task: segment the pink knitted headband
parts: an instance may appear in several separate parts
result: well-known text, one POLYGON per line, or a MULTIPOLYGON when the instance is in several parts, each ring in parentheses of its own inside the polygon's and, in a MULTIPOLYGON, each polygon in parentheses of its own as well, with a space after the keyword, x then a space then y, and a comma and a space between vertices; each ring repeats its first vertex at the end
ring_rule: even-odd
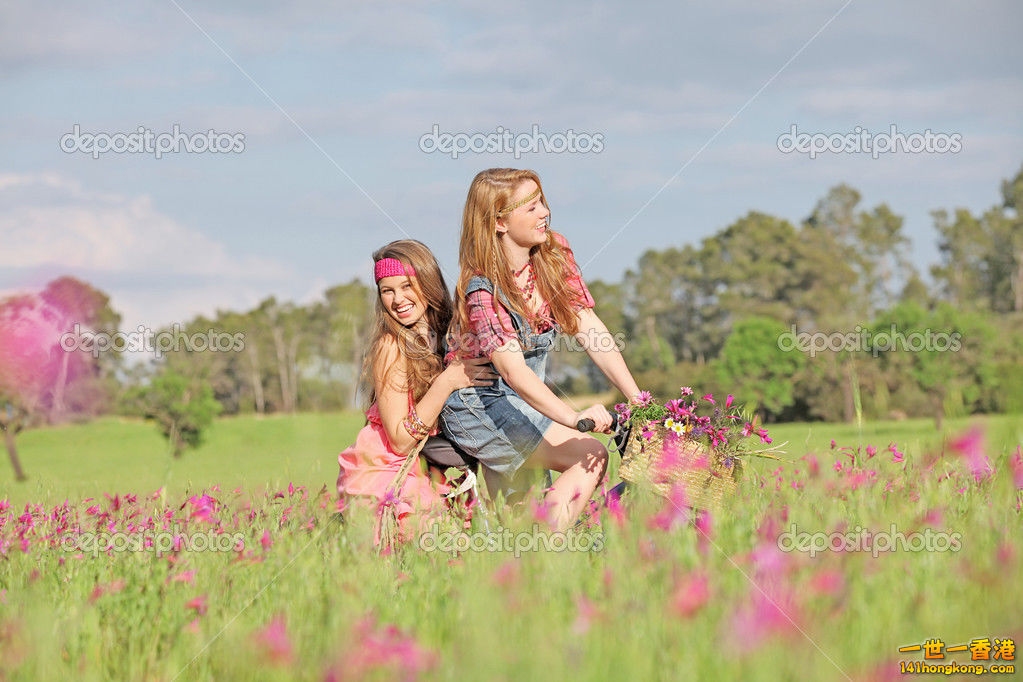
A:
POLYGON ((375 262, 375 280, 376 282, 385 277, 402 275, 411 276, 415 276, 414 268, 410 264, 406 266, 402 262, 397 259, 388 257, 375 262))

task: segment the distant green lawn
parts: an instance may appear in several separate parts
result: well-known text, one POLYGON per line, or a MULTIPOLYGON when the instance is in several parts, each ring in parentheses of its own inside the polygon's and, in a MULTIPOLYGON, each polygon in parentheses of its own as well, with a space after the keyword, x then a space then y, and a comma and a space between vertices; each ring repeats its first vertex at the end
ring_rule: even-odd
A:
POLYGON ((366 418, 359 412, 223 418, 216 421, 199 449, 185 451, 179 459, 172 458, 166 441, 152 423, 113 417, 102 418, 87 424, 28 430, 19 435, 18 442, 22 464, 30 480, 15 485, 7 452, 0 452, 0 495, 21 503, 26 501, 43 502, 129 492, 143 495, 164 486, 169 494, 202 489, 218 483, 225 492, 241 486, 246 492, 285 488, 289 482, 306 486, 315 494, 325 484, 333 488, 338 474, 337 454, 353 441, 366 418))
MULTIPOLYGON (((24 432, 18 437, 19 452, 30 481, 16 485, 6 453, 0 450, 0 497, 16 503, 47 502, 129 492, 143 495, 165 486, 168 494, 201 490, 217 483, 225 492, 240 487, 248 493, 285 487, 290 483, 307 486, 314 494, 325 484, 332 490, 337 476, 337 454, 352 443, 365 418, 358 412, 282 415, 264 417, 246 416, 219 419, 210 430, 203 445, 175 460, 152 423, 113 417, 103 418, 87 424, 35 429, 24 432)), ((942 444, 931 420, 916 419, 898 422, 890 421, 864 423, 862 435, 855 424, 803 423, 772 425, 769 430, 776 443, 788 441, 786 458, 794 460, 811 451, 822 455, 822 464, 830 461, 830 441, 834 438, 839 446, 874 445, 884 457, 888 444, 893 441, 910 457, 942 444)), ((1023 442, 1023 415, 1000 415, 946 421, 945 434, 957 434, 974 422, 985 426, 991 460, 997 462, 1023 442)), ((758 468, 778 466, 770 460, 758 460, 758 468)), ((617 463, 613 457, 611 476, 617 463)))

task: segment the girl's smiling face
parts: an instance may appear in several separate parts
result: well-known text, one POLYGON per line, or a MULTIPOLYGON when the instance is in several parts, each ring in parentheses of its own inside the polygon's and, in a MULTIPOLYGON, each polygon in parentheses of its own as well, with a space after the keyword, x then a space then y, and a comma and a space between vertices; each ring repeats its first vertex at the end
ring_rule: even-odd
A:
POLYGON ((409 277, 405 275, 395 275, 381 278, 378 283, 378 290, 381 303, 386 311, 400 324, 407 327, 414 325, 426 314, 426 306, 420 299, 412 285, 409 277))
MULTIPOLYGON (((500 237, 505 236, 518 246, 529 247, 544 243, 549 226, 548 221, 550 212, 544 204, 542 194, 538 194, 534 199, 497 219, 497 229, 500 237)), ((513 196, 512 205, 534 193, 538 188, 537 183, 531 179, 527 179, 520 184, 513 196)))

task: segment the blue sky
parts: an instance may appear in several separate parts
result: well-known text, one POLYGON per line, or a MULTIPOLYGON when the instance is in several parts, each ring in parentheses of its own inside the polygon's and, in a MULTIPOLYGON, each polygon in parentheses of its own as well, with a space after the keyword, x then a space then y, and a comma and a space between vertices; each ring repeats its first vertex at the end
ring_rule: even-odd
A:
POLYGON ((617 280, 649 248, 697 242, 754 209, 800 222, 831 186, 845 181, 863 193, 863 209, 885 202, 904 218, 918 268, 925 270, 938 258, 930 210, 963 207, 978 213, 998 201, 998 185, 1023 165, 1023 7, 1017 2, 792 2, 500 4, 407 2, 325 3, 224 2, 214 7, 188 1, 8 4, 0 12, 0 141, 0 292, 36 287, 61 274, 74 274, 109 292, 127 327, 160 325, 223 308, 244 309, 268 295, 312 301, 328 286, 358 277, 370 282, 370 252, 390 240, 413 236, 433 248, 453 285, 461 210, 471 177, 487 166, 529 167, 539 171, 552 207, 552 226, 567 236, 587 279, 617 280), (960 133, 963 149, 957 154, 825 154, 816 158, 779 152, 776 139, 794 124, 805 132, 848 133, 855 129, 960 133), (446 132, 529 132, 534 123, 548 134, 571 130, 604 136, 601 153, 447 155, 420 151, 419 139, 435 125, 446 132), (176 123, 183 132, 243 133, 246 147, 241 154, 67 154, 57 142, 76 125, 91 133, 170 132, 176 123))

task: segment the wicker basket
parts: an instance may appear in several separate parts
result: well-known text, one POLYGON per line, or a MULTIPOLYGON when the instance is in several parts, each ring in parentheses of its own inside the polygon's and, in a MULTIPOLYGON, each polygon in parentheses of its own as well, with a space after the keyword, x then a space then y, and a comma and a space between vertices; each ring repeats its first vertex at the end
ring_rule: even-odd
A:
POLYGON ((632 426, 632 432, 622 456, 619 474, 623 479, 637 484, 650 486, 658 494, 667 497, 677 481, 683 484, 688 506, 694 509, 714 510, 719 508, 724 498, 734 494, 743 475, 742 459, 725 457, 712 449, 677 436, 660 423, 652 427, 653 436, 648 440, 641 436, 646 426, 646 422, 634 422, 632 426), (663 459, 665 440, 677 443, 678 457, 666 463, 663 459))

